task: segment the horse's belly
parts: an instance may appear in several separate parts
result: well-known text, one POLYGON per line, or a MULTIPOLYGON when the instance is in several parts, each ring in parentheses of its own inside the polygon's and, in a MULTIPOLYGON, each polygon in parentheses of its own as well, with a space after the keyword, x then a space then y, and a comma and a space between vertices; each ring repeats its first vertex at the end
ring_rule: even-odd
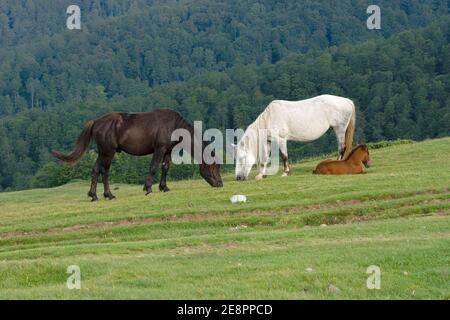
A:
POLYGON ((118 149, 132 155, 140 156, 145 155, 152 154, 154 151, 154 146, 151 140, 145 135, 136 130, 135 132, 128 132, 120 139, 118 149))
POLYGON ((322 136, 330 127, 328 123, 324 122, 312 121, 304 123, 301 125, 297 122, 291 121, 289 133, 288 138, 290 140, 303 141, 303 142, 316 140, 322 136))
POLYGON ((151 154, 155 151, 154 150, 153 148, 147 148, 145 149, 140 147, 134 148, 129 146, 123 147, 119 146, 119 150, 135 156, 142 156, 151 154))

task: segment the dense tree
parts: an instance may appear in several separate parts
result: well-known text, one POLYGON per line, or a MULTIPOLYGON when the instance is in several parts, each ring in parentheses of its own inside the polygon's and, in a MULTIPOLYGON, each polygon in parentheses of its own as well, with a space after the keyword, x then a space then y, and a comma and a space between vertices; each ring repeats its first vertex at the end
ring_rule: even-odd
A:
MULTIPOLYGON (((0 94, 13 102, 15 112, 28 108, 49 106, 73 99, 88 99, 87 93, 95 86, 102 85, 108 97, 146 95, 146 88, 174 81, 186 80, 200 72, 211 71, 221 71, 234 66, 250 64, 276 63, 290 54, 363 40, 386 37, 403 30, 428 24, 434 17, 448 14, 448 1, 420 0, 401 1, 383 0, 377 2, 382 8, 383 25, 379 32, 366 29, 366 8, 370 3, 366 0, 327 1, 267 0, 257 2, 233 0, 228 1, 208 0, 194 1, 132 0, 128 1, 114 0, 81 0, 77 2, 81 9, 82 30, 68 31, 65 26, 66 9, 74 1, 66 0, 56 2, 52 0, 28 1, 5 0, 0 3, 0 94)), ((448 63, 443 60, 440 67, 448 69, 448 63)), ((424 63, 433 63, 429 57, 424 57, 424 63)))
MULTIPOLYGON (((110 111, 146 111, 161 107, 172 107, 192 121, 204 120, 204 127, 230 128, 245 127, 274 99, 302 99, 325 93, 348 96, 356 102, 358 110, 356 140, 360 142, 402 138, 421 139, 450 135, 450 22, 448 17, 436 17, 448 14, 448 1, 379 1, 382 11, 382 31, 369 31, 365 26, 367 1, 250 1, 121 1, 117 0, 79 1, 82 11, 82 31, 65 30, 65 10, 70 1, 6 1, 0 2, 0 190, 54 185, 89 176, 91 154, 80 165, 71 168, 55 165, 48 150, 71 148, 84 122, 110 111), (394 33, 424 25, 428 26, 418 30, 394 33)), ((140 183, 145 176, 149 159, 120 155, 113 165, 112 179, 117 182, 140 183)), ((334 134, 327 134, 323 139, 311 144, 291 144, 289 153, 293 159, 306 155, 330 152, 336 148, 334 134)), ((171 170, 174 179, 195 175, 195 168, 188 166, 173 166, 171 170)))

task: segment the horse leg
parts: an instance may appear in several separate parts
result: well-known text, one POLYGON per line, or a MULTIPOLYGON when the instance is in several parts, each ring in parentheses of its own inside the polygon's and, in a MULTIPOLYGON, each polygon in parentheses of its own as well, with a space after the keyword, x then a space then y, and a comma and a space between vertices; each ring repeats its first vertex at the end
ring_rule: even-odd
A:
POLYGON ((267 166, 269 161, 270 151, 270 144, 271 143, 267 142, 264 149, 262 151, 259 170, 259 174, 255 177, 256 180, 260 180, 267 177, 267 166))
POLYGON ((167 192, 171 190, 167 187, 166 182, 167 175, 170 165, 171 157, 171 153, 169 152, 170 153, 166 153, 163 159, 162 168, 162 172, 159 186, 159 190, 163 192, 167 192))
POLYGON ((144 186, 144 191, 146 191, 146 195, 150 194, 152 191, 153 178, 156 173, 157 169, 158 166, 164 156, 165 152, 166 151, 160 148, 156 150, 155 151, 152 158, 149 169, 149 173, 144 186))
POLYGON ((91 177, 92 177, 90 190, 87 195, 93 199, 90 201, 97 201, 98 199, 96 192, 98 177, 98 176, 100 172, 99 158, 98 157, 92 169, 91 177))
POLYGON ((100 161, 100 171, 102 175, 102 180, 104 187, 104 197, 110 200, 114 199, 116 197, 111 193, 109 183, 109 171, 114 154, 106 156, 101 156, 100 161))
POLYGON ((344 127, 335 127, 333 128, 334 130, 337 138, 338 146, 338 156, 337 160, 342 160, 344 154, 346 150, 345 139, 345 131, 346 131, 344 127))
POLYGON ((282 176, 285 177, 289 175, 290 171, 288 160, 287 141, 287 139, 279 139, 278 144, 279 142, 280 154, 281 158, 283 162, 283 166, 284 168, 282 176))

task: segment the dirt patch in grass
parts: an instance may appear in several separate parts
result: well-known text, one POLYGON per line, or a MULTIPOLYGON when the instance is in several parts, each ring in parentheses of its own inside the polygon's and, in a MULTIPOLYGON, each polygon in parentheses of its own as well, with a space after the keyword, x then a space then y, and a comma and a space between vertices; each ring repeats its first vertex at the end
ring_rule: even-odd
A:
MULTIPOLYGON (((191 213, 141 218, 134 218, 112 221, 105 221, 94 223, 80 224, 64 227, 54 227, 46 229, 23 231, 13 231, 0 234, 0 239, 4 239, 16 237, 21 237, 67 233, 85 230, 131 225, 138 225, 151 223, 175 221, 204 221, 217 219, 235 217, 260 216, 280 215, 292 213, 310 213, 318 210, 335 209, 343 207, 351 207, 368 201, 372 201, 377 199, 365 199, 365 201, 359 200, 350 200, 308 205, 280 208, 273 208, 236 211, 229 211, 214 213, 191 213)), ((335 224, 371 220, 373 216, 353 215, 341 217, 323 217, 327 220, 320 223, 335 224)), ((433 204, 450 202, 450 199, 443 200, 441 199, 432 199, 433 204)), ((438 215, 448 214, 447 210, 440 210, 438 215)), ((257 225, 265 224, 260 221, 257 225)), ((425 200, 424 203, 430 202, 430 200, 425 200)))
POLYGON ((217 213, 195 213, 161 216, 157 217, 137 218, 112 221, 104 221, 96 223, 84 224, 80 224, 64 227, 55 227, 43 230, 17 231, 6 232, 0 234, 0 238, 8 238, 20 236, 30 236, 74 232, 76 231, 118 226, 142 224, 158 222, 175 221, 198 221, 209 220, 217 218, 240 217, 254 214, 259 215, 263 214, 267 215, 274 214, 281 214, 299 212, 307 212, 324 209, 334 209, 343 206, 350 206, 361 203, 361 201, 355 200, 351 200, 347 201, 338 201, 331 203, 317 204, 311 205, 280 208, 259 209, 243 211, 228 211, 217 213))

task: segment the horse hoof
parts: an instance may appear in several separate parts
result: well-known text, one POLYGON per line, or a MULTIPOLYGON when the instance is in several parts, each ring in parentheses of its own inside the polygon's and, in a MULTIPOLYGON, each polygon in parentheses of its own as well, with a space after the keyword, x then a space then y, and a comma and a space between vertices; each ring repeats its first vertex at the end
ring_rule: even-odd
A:
POLYGON ((98 201, 98 197, 96 196, 92 196, 91 202, 93 202, 98 201))
POLYGON ((262 174, 258 174, 255 178, 257 180, 262 180, 264 176, 262 174))
POLYGON ((289 174, 285 172, 282 174, 282 177, 288 177, 289 174))
POLYGON ((109 200, 112 200, 116 198, 114 195, 104 195, 105 198, 109 200))
POLYGON ((161 188, 159 188, 161 192, 168 192, 171 190, 166 186, 163 188, 159 187, 161 188))
POLYGON ((147 191, 145 195, 147 196, 152 193, 151 189, 150 191, 147 191))

